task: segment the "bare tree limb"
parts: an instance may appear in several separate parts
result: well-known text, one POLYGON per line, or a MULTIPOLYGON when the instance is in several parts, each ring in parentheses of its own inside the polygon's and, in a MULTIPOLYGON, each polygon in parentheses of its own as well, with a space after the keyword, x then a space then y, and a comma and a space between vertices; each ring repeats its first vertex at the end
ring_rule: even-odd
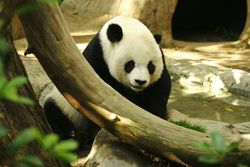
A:
MULTIPOLYGON (((101 80, 83 57, 74 42, 66 26, 61 12, 57 6, 46 5, 38 9, 34 12, 21 17, 22 22, 29 42, 36 50, 35 54, 48 75, 58 88, 73 105, 75 107, 100 126, 108 130, 117 136, 123 141, 165 157, 167 157, 168 153, 172 152, 186 162, 190 164, 197 164, 197 158, 201 155, 206 155, 207 153, 199 150, 192 144, 203 141, 210 141, 208 134, 196 132, 170 123, 147 112, 128 101, 101 80)), ((227 142, 238 141, 240 144, 237 152, 227 154, 226 159, 232 161, 232 163, 237 163, 236 159, 239 158, 245 163, 250 163, 250 139, 245 135, 233 135, 226 138, 227 142)), ((26 0, 20 0, 21 4, 26 0)))

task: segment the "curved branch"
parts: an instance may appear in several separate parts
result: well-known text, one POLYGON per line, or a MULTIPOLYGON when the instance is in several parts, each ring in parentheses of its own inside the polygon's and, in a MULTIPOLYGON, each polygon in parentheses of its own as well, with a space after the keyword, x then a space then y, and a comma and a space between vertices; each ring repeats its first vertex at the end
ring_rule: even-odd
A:
MULTIPOLYGON (((196 132, 170 123, 151 114, 138 107, 127 100, 100 79, 81 54, 74 42, 66 26, 61 12, 57 6, 45 5, 34 12, 30 14, 24 15, 21 18, 29 43, 36 49, 35 53, 39 61, 51 79, 57 87, 75 107, 82 111, 88 117, 100 126, 108 130, 117 136, 123 141, 144 149, 148 150, 164 157, 167 157, 168 153, 172 152, 185 162, 192 164, 197 162, 197 157, 201 155, 206 155, 207 153, 199 150, 192 145, 199 141, 210 141, 208 134, 196 132)), ((238 152, 228 154, 226 158, 229 159, 241 158, 246 163, 250 163, 250 139, 241 135, 233 135, 226 138, 227 142, 237 141, 240 143, 238 152)), ((20 0, 21 3, 26 1, 20 0)))

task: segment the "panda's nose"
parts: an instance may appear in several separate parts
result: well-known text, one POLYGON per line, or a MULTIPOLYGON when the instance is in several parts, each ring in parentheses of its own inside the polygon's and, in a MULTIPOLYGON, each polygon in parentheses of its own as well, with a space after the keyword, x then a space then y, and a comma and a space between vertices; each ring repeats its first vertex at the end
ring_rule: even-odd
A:
POLYGON ((141 80, 135 79, 135 82, 140 85, 142 85, 146 83, 148 81, 144 80, 141 80))

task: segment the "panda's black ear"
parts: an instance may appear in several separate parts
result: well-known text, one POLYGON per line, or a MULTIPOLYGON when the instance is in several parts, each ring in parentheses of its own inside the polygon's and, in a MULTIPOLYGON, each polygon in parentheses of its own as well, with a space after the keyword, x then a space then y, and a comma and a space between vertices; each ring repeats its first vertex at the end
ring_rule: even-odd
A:
POLYGON ((155 34, 154 37, 157 43, 160 44, 161 40, 161 38, 162 38, 160 34, 155 34))
POLYGON ((122 28, 117 24, 110 24, 107 30, 107 36, 109 40, 113 43, 114 42, 118 42, 122 39, 123 35, 122 28))

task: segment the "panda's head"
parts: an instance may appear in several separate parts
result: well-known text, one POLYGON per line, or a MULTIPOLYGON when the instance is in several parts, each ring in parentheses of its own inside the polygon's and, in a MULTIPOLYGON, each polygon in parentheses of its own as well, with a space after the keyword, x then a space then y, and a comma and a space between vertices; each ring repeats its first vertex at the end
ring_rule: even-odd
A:
POLYGON ((119 82, 135 91, 139 92, 143 90, 158 80, 161 76, 163 69, 163 63, 161 51, 154 37, 147 27, 139 21, 135 19, 126 17, 119 16, 112 19, 105 24, 101 30, 99 34, 101 44, 103 51, 104 59, 108 67, 110 74, 119 82))

